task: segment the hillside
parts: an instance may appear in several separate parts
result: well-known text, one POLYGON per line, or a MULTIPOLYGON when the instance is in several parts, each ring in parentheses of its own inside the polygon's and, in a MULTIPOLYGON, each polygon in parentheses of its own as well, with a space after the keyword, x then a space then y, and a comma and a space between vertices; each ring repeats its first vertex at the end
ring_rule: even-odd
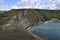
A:
POLYGON ((12 19, 13 16, 17 16, 20 17, 17 15, 22 14, 24 14, 22 16, 28 20, 33 22, 31 23, 34 23, 35 20, 35 23, 40 21, 44 21, 51 20, 51 18, 55 18, 60 19, 60 11, 58 10, 59 11, 55 10, 44 10, 40 9, 42 10, 37 9, 33 10, 35 9, 15 9, 8 11, 4 12, 0 12, 0 25, 6 24, 10 19, 12 19), (22 12, 23 13, 21 13, 21 12, 22 12))
MULTIPOLYGON (((1 14, 0 14, 0 25, 7 25, 8 24, 11 25, 9 27, 11 26, 12 27, 12 24, 15 25, 14 28, 15 26, 22 26, 23 27, 23 26, 28 26, 33 24, 37 24, 45 21, 51 20, 53 18, 48 13, 44 13, 43 10, 38 10, 38 9, 35 9, 35 10, 34 9, 13 9, 14 10, 7 11, 1 14), (8 21, 14 21, 12 23, 8 21), (17 25, 16 23, 18 23, 19 25, 17 25), (15 25, 16 24, 16 25, 15 25)), ((8 28, 8 27, 7 28, 8 28)))
MULTIPOLYGON (((49 20, 52 20, 52 18, 57 18, 57 19, 60 19, 60 13, 59 10, 57 11, 56 10, 43 10, 41 9, 41 10, 40 9, 13 9, 14 10, 6 11, 0 14, 0 30, 4 30, 1 33, 2 36, 5 37, 6 40, 8 40, 7 37, 9 38, 11 38, 11 40, 14 40, 16 38, 17 39, 17 37, 20 37, 21 36, 21 39, 23 40, 23 38, 27 38, 28 37, 29 38, 29 40, 35 40, 35 38, 36 38, 36 40, 38 40, 38 38, 34 37, 35 36, 30 34, 29 32, 27 32, 27 28, 33 25, 38 24, 42 22, 49 21, 49 20), (9 36, 6 37, 4 35, 9 35, 9 36), (2 34, 5 33, 4 35, 2 34), (14 31, 12 31, 13 29, 14 31), (18 31, 16 31, 17 29, 18 31), (20 32, 21 34, 19 34, 20 32), (15 35, 13 35, 14 33, 15 35), (13 32, 11 33, 11 32, 13 32), (27 34, 29 34, 27 35, 27 34), (18 36, 18 35, 20 35, 18 36), (25 37, 24 36, 25 35, 25 37), (14 36, 16 36, 14 37, 14 36), (28 36, 26 37, 26 36, 28 36), (11 38, 11 37, 13 37, 11 38), (12 38, 14 38, 12 39, 12 38), (33 38, 31 39, 31 38, 33 38), (11 30, 11 31, 10 31, 11 30), (23 30, 23 31, 22 31, 23 30), (7 33, 6 33, 7 32, 7 33), (9 33, 10 33, 10 34, 9 33), (16 34, 15 33, 16 33, 16 34), (17 34, 18 34, 18 35, 17 34), (10 35, 11 35, 11 36, 10 35), (13 36, 12 36, 13 35, 13 36), (30 37, 30 38, 29 37, 30 37)), ((1 39, 1 36, 0 36, 0 39, 1 39)), ((19 40, 19 39, 18 39, 19 40)), ((26 40, 26 39, 25 40, 26 40)), ((28 39, 27 40, 28 40, 28 39)))
POLYGON ((6 11, 0 14, 0 26, 4 25, 3 26, 5 25, 8 29, 8 26, 6 25, 10 25, 9 28, 13 26, 15 26, 13 28, 17 26, 19 26, 24 27, 22 28, 27 27, 28 27, 28 26, 36 24, 47 21, 52 20, 50 19, 55 18, 60 19, 60 11, 58 10, 45 10, 39 9, 41 10, 37 9, 13 9, 9 11, 6 11), (18 24, 19 25, 17 25, 17 24, 18 24))
POLYGON ((55 18, 60 19, 60 10, 43 10, 44 13, 48 13, 52 18, 55 18))

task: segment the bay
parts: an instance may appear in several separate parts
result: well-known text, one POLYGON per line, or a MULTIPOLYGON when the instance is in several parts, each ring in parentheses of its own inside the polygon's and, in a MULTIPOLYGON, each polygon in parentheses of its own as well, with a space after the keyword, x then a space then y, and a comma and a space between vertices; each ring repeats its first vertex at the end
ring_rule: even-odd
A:
POLYGON ((34 26, 27 31, 29 31, 35 34, 40 37, 44 38, 44 40, 60 40, 60 21, 56 22, 54 22, 43 24, 39 24, 35 26, 34 26))

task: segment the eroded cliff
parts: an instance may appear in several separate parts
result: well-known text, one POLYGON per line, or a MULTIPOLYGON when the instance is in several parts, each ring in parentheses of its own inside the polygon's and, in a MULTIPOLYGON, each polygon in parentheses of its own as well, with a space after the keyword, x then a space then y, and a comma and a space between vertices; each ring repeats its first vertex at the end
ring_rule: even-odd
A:
MULTIPOLYGON (((38 10, 38 9, 20 9, 20 10, 12 10, 10 11, 11 13, 15 13, 15 15, 12 14, 13 16, 11 17, 11 20, 8 21, 7 24, 3 25, 3 27, 4 29, 20 29, 20 28, 26 29, 28 26, 34 25, 34 24, 37 24, 45 21, 51 20, 52 18, 51 16, 45 13, 41 12, 41 10, 38 10), (13 11, 13 12, 11 12, 11 11, 13 11), (18 11, 16 12, 16 11, 18 11), (14 11, 15 11, 15 12, 14 11)), ((9 12, 8 12, 9 13, 9 12)))
MULTIPOLYGON (((45 10, 35 9, 14 9, 9 11, 8 11, 1 14, 0 15, 0 31, 1 29, 0 34, 1 35, 0 38, 2 40, 44 40, 44 39, 40 37, 40 38, 33 34, 26 31, 27 28, 30 27, 31 27, 31 25, 39 24, 39 23, 47 21, 52 19, 52 17, 55 18, 57 18, 57 16, 52 16, 54 13, 52 15, 52 11, 47 10, 49 11, 45 10), (49 13, 50 11, 51 13, 51 14, 49 13)), ((55 12, 55 11, 54 10, 54 12, 55 12)))

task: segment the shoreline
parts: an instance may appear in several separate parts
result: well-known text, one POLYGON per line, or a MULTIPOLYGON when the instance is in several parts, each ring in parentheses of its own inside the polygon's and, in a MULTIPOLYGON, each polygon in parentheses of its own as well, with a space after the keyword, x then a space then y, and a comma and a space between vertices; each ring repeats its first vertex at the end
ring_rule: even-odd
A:
POLYGON ((26 30, 28 31, 33 27, 39 24, 45 24, 53 22, 57 22, 60 21, 60 20, 56 19, 57 18, 52 18, 51 20, 43 22, 37 24, 33 24, 29 26, 28 26, 26 30))
POLYGON ((52 18, 51 20, 43 22, 45 24, 53 22, 57 22, 59 20, 55 18, 52 18))
MULTIPOLYGON (((28 27, 26 30, 30 33, 35 37, 42 38, 35 34, 30 31, 31 28, 35 26, 38 25, 38 24, 35 24, 28 27)), ((60 20, 57 20, 57 19, 52 19, 52 20, 46 21, 39 24, 47 24, 47 23, 56 22, 60 21, 60 20)), ((43 38, 42 39, 43 39, 43 38)))

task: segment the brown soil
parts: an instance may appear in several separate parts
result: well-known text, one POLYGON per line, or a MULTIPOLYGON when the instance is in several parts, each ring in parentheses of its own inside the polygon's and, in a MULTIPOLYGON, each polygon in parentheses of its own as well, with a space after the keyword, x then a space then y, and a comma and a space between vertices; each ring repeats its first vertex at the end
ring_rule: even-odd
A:
POLYGON ((33 35, 35 34, 32 34, 26 31, 22 30, 9 30, 7 31, 4 30, 0 31, 0 40, 39 40, 41 39, 36 36, 33 35))

